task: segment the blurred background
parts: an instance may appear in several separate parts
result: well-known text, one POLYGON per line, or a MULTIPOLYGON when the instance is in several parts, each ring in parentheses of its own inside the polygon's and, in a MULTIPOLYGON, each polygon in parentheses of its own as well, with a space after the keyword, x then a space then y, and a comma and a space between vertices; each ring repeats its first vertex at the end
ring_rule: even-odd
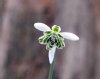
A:
POLYGON ((100 79, 100 0, 0 0, 0 79, 48 79, 49 67, 48 55, 48 51, 46 50, 44 45, 40 45, 38 42, 38 36, 39 38, 42 34, 43 33, 39 31, 34 28, 34 23, 37 22, 42 22, 46 24, 51 27, 55 24, 61 26, 62 30, 63 31, 70 32, 74 33, 80 37, 80 40, 75 42, 67 40, 65 40, 66 46, 63 50, 61 50, 57 49, 55 57, 55 67, 54 72, 53 79, 100 79))

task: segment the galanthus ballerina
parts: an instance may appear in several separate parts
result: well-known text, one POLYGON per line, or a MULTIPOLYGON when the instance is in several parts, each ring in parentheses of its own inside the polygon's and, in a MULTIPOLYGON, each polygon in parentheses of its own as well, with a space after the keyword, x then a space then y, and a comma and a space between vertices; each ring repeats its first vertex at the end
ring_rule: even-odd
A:
POLYGON ((35 28, 41 31, 43 31, 43 36, 39 37, 39 43, 42 44, 46 45, 46 49, 49 50, 49 54, 48 55, 50 64, 52 64, 52 62, 53 62, 56 49, 56 48, 61 49, 65 47, 64 38, 67 39, 74 41, 80 40, 78 39, 80 38, 76 35, 72 33, 68 32, 61 32, 61 27, 57 25, 53 25, 51 30, 50 27, 43 23, 35 23, 34 26, 35 28))

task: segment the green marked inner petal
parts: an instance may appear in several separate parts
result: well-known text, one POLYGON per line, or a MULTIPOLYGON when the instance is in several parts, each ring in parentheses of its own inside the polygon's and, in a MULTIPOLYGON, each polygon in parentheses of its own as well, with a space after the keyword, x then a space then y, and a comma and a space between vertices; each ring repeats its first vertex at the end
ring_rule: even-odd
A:
POLYGON ((45 43, 47 43, 48 39, 46 36, 43 41, 45 43))
POLYGON ((51 31, 48 31, 44 32, 44 34, 49 35, 53 32, 51 31))
POLYGON ((47 50, 49 50, 53 48, 53 46, 49 44, 47 44, 46 47, 47 50))
POLYGON ((59 38, 56 44, 57 48, 61 48, 61 44, 59 38))
POLYGON ((54 25, 52 28, 53 31, 57 33, 59 33, 61 30, 60 26, 54 25))
POLYGON ((42 37, 38 37, 40 38, 38 39, 40 44, 43 44, 43 41, 45 37, 44 36, 40 36, 42 37))
POLYGON ((50 36, 45 37, 47 38, 47 43, 51 42, 50 41, 50 36))
POLYGON ((47 38, 45 36, 41 36, 40 38, 39 36, 39 43, 42 44, 46 44, 47 42, 47 38))
POLYGON ((56 44, 57 48, 61 48, 60 49, 64 47, 65 47, 65 43, 64 43, 63 39, 59 38, 57 43, 56 44))
POLYGON ((63 36, 59 34, 58 33, 58 37, 63 38, 63 36))
POLYGON ((65 44, 62 40, 61 44, 61 48, 65 47, 65 44))

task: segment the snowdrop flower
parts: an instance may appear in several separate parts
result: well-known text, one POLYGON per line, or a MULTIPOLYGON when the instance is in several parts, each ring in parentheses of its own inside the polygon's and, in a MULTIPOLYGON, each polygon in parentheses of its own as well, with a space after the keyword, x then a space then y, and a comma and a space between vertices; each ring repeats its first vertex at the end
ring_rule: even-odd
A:
POLYGON ((47 24, 41 23, 35 23, 34 26, 35 28, 41 31, 43 31, 43 36, 39 37, 39 43, 41 44, 45 44, 46 45, 46 49, 49 50, 49 54, 48 55, 50 64, 52 64, 54 57, 56 49, 56 48, 61 49, 64 47, 65 47, 64 38, 67 39, 74 41, 80 40, 79 39, 79 37, 72 33, 66 32, 60 32, 61 30, 60 26, 54 25, 53 24, 52 29, 49 29, 51 28, 46 25, 47 24))

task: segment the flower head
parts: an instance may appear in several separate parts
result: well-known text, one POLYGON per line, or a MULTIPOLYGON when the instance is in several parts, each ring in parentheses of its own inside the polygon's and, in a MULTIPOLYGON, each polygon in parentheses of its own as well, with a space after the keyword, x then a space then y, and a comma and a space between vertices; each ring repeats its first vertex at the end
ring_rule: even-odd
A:
POLYGON ((64 38, 75 41, 79 40, 79 37, 72 33, 66 32, 61 32, 61 30, 60 26, 54 25, 53 24, 52 29, 49 29, 51 28, 46 25, 47 24, 41 23, 35 23, 34 26, 35 28, 41 31, 43 31, 43 36, 39 37, 39 43, 41 44, 45 44, 46 45, 46 49, 49 50, 49 56, 48 54, 49 58, 50 65, 53 61, 54 57, 56 48, 61 49, 64 47, 65 47, 64 38))

